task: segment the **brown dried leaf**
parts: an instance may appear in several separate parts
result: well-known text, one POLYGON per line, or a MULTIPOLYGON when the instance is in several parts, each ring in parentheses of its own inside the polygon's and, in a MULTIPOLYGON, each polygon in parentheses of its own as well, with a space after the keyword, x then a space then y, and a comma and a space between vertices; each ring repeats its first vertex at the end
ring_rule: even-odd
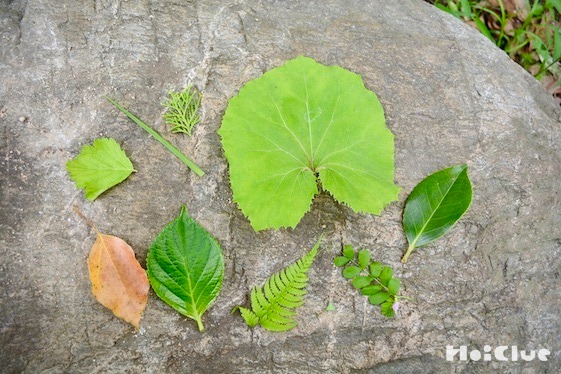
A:
POLYGON ((117 237, 100 233, 96 229, 97 239, 90 252, 88 259, 88 264, 93 294, 100 303, 113 311, 116 316, 132 324, 138 330, 141 316, 147 304, 149 285, 146 273, 135 258, 132 248, 124 241, 117 237))

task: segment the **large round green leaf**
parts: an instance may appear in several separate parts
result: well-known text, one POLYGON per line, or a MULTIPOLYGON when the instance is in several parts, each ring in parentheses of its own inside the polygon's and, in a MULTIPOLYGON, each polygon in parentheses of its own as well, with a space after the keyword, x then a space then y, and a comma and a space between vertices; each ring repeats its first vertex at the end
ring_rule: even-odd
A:
POLYGON ((310 58, 300 56, 248 83, 230 101, 219 132, 230 168, 230 178, 234 200, 249 219, 255 230, 295 226, 309 209, 313 198, 318 192, 318 182, 338 201, 346 204, 356 211, 378 214, 389 202, 396 200, 399 189, 394 183, 393 134, 386 128, 383 110, 375 94, 365 88, 360 76, 337 66, 325 66, 310 58))

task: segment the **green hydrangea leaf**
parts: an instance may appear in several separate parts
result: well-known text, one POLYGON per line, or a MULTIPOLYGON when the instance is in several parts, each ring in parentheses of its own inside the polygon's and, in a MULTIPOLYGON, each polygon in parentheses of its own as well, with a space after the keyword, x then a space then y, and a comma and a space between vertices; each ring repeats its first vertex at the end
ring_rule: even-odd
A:
POLYGON ((338 201, 347 205, 357 212, 379 213, 389 203, 396 200, 399 189, 394 183, 394 152, 393 135, 386 127, 383 109, 375 94, 366 88, 360 76, 337 66, 325 66, 310 58, 299 56, 247 83, 230 101, 219 130, 224 150, 230 169, 230 180, 234 199, 255 230, 295 226, 310 208, 313 197, 318 193, 318 182, 338 201))
POLYGON ((125 180, 134 170, 133 165, 120 146, 113 138, 98 138, 90 145, 84 146, 77 157, 67 162, 66 167, 72 180, 76 183, 77 187, 85 189, 85 195, 88 200, 94 200, 102 193, 125 180))
MULTIPOLYGON (((183 206, 180 216, 165 227, 152 243, 147 256, 147 275, 154 291, 160 298, 178 312, 196 321, 200 331, 204 330, 202 316, 218 295, 222 284, 224 269, 224 260, 222 251, 216 240, 194 220, 188 216, 183 206)), ((250 313, 242 313, 247 320, 252 323, 252 317, 250 313)))
POLYGON ((446 234, 468 209, 472 200, 472 187, 468 175, 468 166, 464 164, 441 170, 427 177, 416 186, 408 197, 404 210, 403 219, 403 228, 410 246, 401 261, 405 263, 414 249, 428 244, 446 234))

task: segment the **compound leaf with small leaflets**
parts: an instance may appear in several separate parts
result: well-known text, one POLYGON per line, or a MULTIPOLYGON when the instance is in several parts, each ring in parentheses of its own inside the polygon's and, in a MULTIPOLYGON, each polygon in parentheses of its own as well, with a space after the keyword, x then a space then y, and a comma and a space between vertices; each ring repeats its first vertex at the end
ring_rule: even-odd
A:
POLYGON ((468 209, 472 200, 472 187, 468 175, 468 166, 464 164, 441 170, 427 177, 416 186, 408 197, 403 214, 403 226, 409 245, 407 251, 401 261, 405 263, 414 249, 428 244, 446 234, 468 209))
POLYGON ((308 282, 307 272, 312 264, 314 259, 318 252, 321 240, 321 237, 311 250, 296 262, 283 269, 269 278, 262 287, 254 287, 251 291, 250 299, 251 303, 251 308, 247 308, 242 306, 236 306, 232 312, 239 310, 241 314, 248 326, 253 327, 259 324, 267 330, 275 332, 287 331, 297 326, 295 319, 296 313, 295 309, 303 304, 306 293, 305 288, 308 282))
POLYGON ((87 145, 83 147, 79 155, 65 164, 72 180, 76 183, 77 187, 85 189, 85 195, 88 200, 94 200, 102 193, 125 180, 134 170, 133 165, 120 146, 113 138, 99 138, 94 141, 92 145, 87 145))
POLYGON ((338 201, 347 205, 357 212, 379 213, 389 203, 396 200, 399 189, 394 183, 394 150, 393 135, 385 124, 384 111, 375 94, 366 88, 360 76, 338 66, 325 66, 310 58, 299 56, 247 83, 229 102, 219 132, 230 170, 230 180, 234 199, 255 230, 295 226, 310 208, 313 197, 319 192, 318 183, 338 201))
POLYGON ((337 267, 344 267, 342 273, 345 278, 351 280, 354 288, 360 290, 361 294, 367 297, 370 304, 380 306, 382 314, 388 317, 393 317, 398 309, 400 304, 398 300, 408 298, 398 294, 400 287, 400 279, 393 277, 393 269, 389 266, 382 266, 381 262, 372 261, 369 250, 362 249, 356 253, 352 246, 346 245, 343 250, 342 255, 335 258, 334 262, 337 267), (339 260, 341 258, 346 258, 346 262, 339 260))
POLYGON ((224 260, 222 251, 216 240, 202 227, 194 220, 188 216, 183 206, 179 217, 167 225, 156 238, 150 247, 147 258, 148 277, 155 292, 159 297, 178 312, 196 321, 200 331, 204 330, 202 316, 218 295, 222 284, 224 269, 224 260))

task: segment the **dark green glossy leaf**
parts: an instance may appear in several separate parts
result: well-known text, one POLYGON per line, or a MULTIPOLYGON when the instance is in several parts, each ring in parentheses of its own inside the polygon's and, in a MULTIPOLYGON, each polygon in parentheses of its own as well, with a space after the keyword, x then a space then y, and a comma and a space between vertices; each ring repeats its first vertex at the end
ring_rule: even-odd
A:
POLYGON ((400 280, 396 278, 392 278, 388 283, 388 288, 389 292, 393 295, 395 295, 399 292, 400 284, 400 280))
POLYGON ((404 210, 403 221, 403 226, 409 245, 407 252, 401 262, 406 262, 410 254, 414 249, 427 244, 443 236, 460 218, 469 207, 472 199, 472 187, 467 173, 468 167, 464 164, 439 171, 427 177, 416 186, 408 197, 404 210))
POLYGON ((368 265, 370 261, 370 252, 367 250, 363 250, 360 250, 358 254, 358 258, 359 266, 363 269, 365 269, 368 265))
POLYGON ((370 274, 374 277, 379 277, 381 273, 382 269, 382 264, 379 262, 374 262, 370 264, 370 266, 369 271, 370 269, 370 274))
POLYGON ((369 302, 373 305, 379 305, 386 301, 387 299, 391 297, 388 292, 379 292, 375 294, 370 296, 369 297, 369 302))
POLYGON ((381 285, 370 285, 361 289, 361 293, 364 295, 368 296, 369 295, 373 295, 381 291, 382 287, 381 285))
POLYGON ((345 245, 343 251, 343 255, 350 260, 354 259, 354 250, 352 246, 350 245, 345 245))
POLYGON ((385 266, 382 270, 381 274, 380 275, 380 279, 382 283, 384 286, 388 286, 389 281, 392 279, 393 275, 393 269, 389 266, 385 266))
POLYGON ((222 284, 224 265, 223 253, 217 242, 210 234, 188 215, 183 207, 180 216, 165 227, 156 238, 150 247, 147 258, 147 274, 153 289, 159 297, 178 312, 197 321, 199 330, 203 331, 202 317, 204 313, 215 299, 219 292, 222 284))
POLYGON ((361 269, 359 267, 355 266, 347 266, 343 271, 343 276, 348 279, 350 279, 356 277, 361 271, 361 269))
POLYGON ((340 267, 345 265, 350 261, 347 257, 341 256, 339 256, 334 259, 334 264, 338 267, 340 267))
POLYGON ((360 289, 367 286, 371 283, 372 279, 371 277, 363 276, 359 276, 355 278, 352 283, 354 287, 360 289))

